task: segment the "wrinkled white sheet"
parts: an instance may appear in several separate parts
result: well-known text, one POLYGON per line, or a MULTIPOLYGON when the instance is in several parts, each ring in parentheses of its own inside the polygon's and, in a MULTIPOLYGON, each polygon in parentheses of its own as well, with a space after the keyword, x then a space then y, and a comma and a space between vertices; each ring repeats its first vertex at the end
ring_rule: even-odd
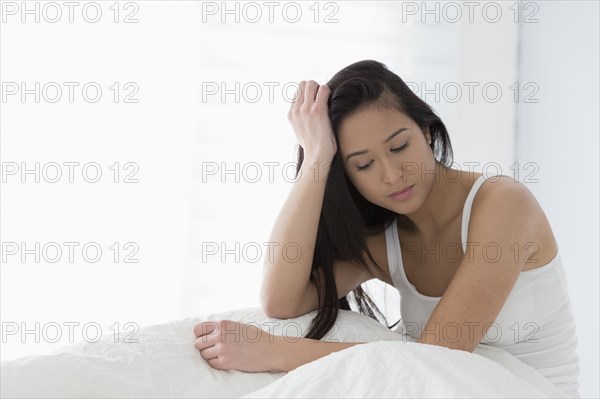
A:
POLYGON ((0 393, 2 397, 52 397, 56 398, 129 397, 196 397, 200 398, 245 397, 519 397, 568 397, 535 370, 501 349, 481 345, 472 353, 416 343, 410 338, 391 331, 368 317, 349 311, 341 311, 335 326, 324 340, 333 341, 370 342, 337 352, 300 367, 289 373, 251 373, 217 370, 210 367, 193 346, 193 326, 200 321, 228 319, 246 323, 255 323, 266 331, 279 335, 304 336, 316 311, 295 319, 283 320, 266 318, 259 308, 248 308, 200 316, 142 328, 136 335, 137 343, 114 343, 110 335, 95 343, 78 343, 58 350, 50 355, 29 356, 1 363, 0 393))
POLYGON ((356 346, 300 367, 271 384, 248 395, 243 398, 346 398, 350 397, 363 398, 423 398, 442 397, 463 398, 467 397, 480 398, 526 398, 565 397, 559 393, 553 394, 554 389, 545 389, 542 384, 536 389, 535 384, 517 376, 500 364, 479 355, 432 345, 426 345, 410 342, 380 341, 356 346))

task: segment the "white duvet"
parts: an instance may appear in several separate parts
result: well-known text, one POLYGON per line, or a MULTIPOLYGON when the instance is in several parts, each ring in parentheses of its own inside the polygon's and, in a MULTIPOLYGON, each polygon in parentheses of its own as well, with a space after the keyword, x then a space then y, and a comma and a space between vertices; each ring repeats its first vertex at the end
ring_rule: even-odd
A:
POLYGON ((279 335, 297 336, 307 331, 310 320, 316 315, 316 311, 295 319, 283 320, 268 318, 257 308, 247 308, 180 320, 141 328, 136 336, 138 343, 114 343, 111 336, 94 343, 74 344, 48 355, 25 357, 1 363, 1 397, 45 397, 66 398, 117 397, 121 398, 160 397, 184 398, 261 397, 469 397, 568 397, 535 370, 501 349, 480 344, 473 353, 418 343, 406 336, 390 331, 372 319, 354 312, 341 311, 333 331, 323 340, 334 341, 367 342, 329 355, 300 367, 288 373, 250 373, 212 369, 193 346, 193 326, 200 321, 228 319, 245 323, 255 323, 266 331, 279 335))

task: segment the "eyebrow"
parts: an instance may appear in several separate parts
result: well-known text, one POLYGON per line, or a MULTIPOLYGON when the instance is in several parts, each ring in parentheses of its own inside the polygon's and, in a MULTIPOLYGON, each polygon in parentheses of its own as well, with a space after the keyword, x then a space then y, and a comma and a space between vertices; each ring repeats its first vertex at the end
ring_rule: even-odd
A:
MULTIPOLYGON (((405 127, 399 129, 393 133, 382 142, 382 144, 385 144, 397 135, 408 129, 405 127)), ((351 157, 367 153, 370 152, 367 150, 361 150, 363 151, 359 151, 348 154, 344 162, 348 162, 348 161, 351 157)))

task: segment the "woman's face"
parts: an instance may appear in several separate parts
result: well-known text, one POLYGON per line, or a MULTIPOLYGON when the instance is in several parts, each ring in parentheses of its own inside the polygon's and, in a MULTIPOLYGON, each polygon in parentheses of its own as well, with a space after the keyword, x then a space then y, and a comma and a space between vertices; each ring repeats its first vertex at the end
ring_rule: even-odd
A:
POLYGON ((435 179, 435 159, 429 145, 431 138, 429 131, 423 132, 416 123, 406 114, 398 111, 383 109, 372 106, 352 114, 341 122, 338 131, 339 150, 346 173, 361 195, 372 203, 400 214, 409 214, 420 208, 430 190, 435 179), (402 197, 394 199, 389 195, 411 186, 413 186, 410 192, 402 197))

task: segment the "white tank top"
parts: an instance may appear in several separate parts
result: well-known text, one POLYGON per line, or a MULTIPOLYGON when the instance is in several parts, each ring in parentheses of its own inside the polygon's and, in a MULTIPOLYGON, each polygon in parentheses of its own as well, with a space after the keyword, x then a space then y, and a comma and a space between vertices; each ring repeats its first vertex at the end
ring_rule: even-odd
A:
MULTIPOLYGON (((494 323, 488 330, 481 344, 498 347, 507 351, 523 362, 533 367, 569 396, 579 398, 579 358, 577 354, 578 339, 564 271, 559 252, 555 258, 546 265, 533 269, 522 271, 506 302, 494 323)), ((418 292, 415 286, 408 281, 404 269, 396 220, 385 230, 388 263, 393 284, 400 292, 402 326, 404 333, 415 339, 419 338, 433 310, 441 298, 426 296, 418 292)), ((466 249, 468 225, 474 196, 483 182, 493 176, 482 175, 476 180, 467 197, 463 209, 461 229, 461 239, 464 254, 466 249)), ((452 335, 457 334, 453 328, 452 335)))

